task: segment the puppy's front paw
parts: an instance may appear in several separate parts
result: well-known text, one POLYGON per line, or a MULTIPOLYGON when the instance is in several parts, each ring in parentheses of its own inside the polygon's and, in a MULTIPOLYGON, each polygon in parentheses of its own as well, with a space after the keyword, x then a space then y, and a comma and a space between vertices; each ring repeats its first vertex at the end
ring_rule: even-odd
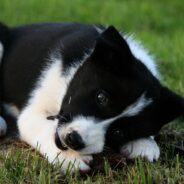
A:
POLYGON ((54 161, 54 163, 57 163, 61 164, 61 169, 63 173, 66 173, 68 170, 70 173, 74 173, 77 170, 81 172, 82 173, 88 173, 86 172, 90 171, 90 166, 89 166, 92 161, 93 161, 93 157, 90 155, 80 155, 79 153, 71 151, 67 151, 63 152, 63 150, 56 158, 54 161))
POLYGON ((156 142, 151 138, 144 138, 140 139, 137 140, 133 141, 132 141, 126 144, 121 148, 120 152, 129 159, 133 159, 139 157, 146 158, 148 161, 153 162, 154 160, 158 160, 158 159, 160 155, 160 150, 156 142))

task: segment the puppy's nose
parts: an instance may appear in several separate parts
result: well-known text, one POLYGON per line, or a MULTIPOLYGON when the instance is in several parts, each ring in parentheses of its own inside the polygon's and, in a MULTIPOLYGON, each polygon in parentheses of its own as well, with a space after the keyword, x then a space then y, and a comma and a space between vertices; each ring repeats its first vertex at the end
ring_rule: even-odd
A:
POLYGON ((77 131, 72 131, 72 132, 66 135, 65 141, 66 143, 70 148, 75 150, 79 150, 85 147, 85 146, 84 142, 82 138, 78 133, 77 131))

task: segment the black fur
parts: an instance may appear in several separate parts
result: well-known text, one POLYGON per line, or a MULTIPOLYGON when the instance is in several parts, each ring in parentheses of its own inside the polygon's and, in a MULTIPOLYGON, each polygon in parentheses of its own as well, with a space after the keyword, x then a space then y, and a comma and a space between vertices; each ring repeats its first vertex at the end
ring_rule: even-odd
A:
POLYGON ((168 88, 164 87, 162 87, 160 91, 159 97, 155 100, 153 104, 152 104, 137 116, 127 118, 123 118, 112 124, 109 129, 106 136, 106 140, 107 144, 111 147, 114 147, 114 149, 117 149, 121 147, 123 142, 124 143, 125 143, 130 140, 134 140, 138 138, 141 138, 144 134, 144 137, 147 137, 151 135, 155 135, 159 132, 163 125, 164 125, 172 121, 178 117, 184 115, 184 102, 183 98, 169 90, 168 88), (116 145, 113 143, 116 142, 116 145))
POLYGON ((3 80, 0 82, 2 83, 3 97, 4 101, 9 102, 13 102, 21 109, 26 103, 28 98, 31 91, 34 87, 37 80, 40 75, 40 73, 46 65, 50 62, 48 59, 50 53, 55 51, 56 48, 61 49, 60 51, 64 59, 64 69, 71 65, 72 62, 74 62, 74 58, 80 60, 88 49, 93 46, 98 33, 92 26, 76 24, 42 24, 38 25, 33 25, 9 29, 11 40, 11 44, 4 56, 2 63, 2 73, 1 73, 3 80), (63 48, 57 48, 58 44, 63 48))

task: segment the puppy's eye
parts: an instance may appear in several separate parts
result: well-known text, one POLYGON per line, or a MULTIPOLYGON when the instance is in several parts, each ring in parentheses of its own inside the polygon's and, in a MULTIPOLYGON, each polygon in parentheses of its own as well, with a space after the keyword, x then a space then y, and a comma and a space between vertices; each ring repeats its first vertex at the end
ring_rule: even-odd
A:
POLYGON ((103 106, 106 106, 107 105, 109 101, 109 97, 108 93, 103 90, 101 90, 97 93, 96 98, 97 103, 103 106))

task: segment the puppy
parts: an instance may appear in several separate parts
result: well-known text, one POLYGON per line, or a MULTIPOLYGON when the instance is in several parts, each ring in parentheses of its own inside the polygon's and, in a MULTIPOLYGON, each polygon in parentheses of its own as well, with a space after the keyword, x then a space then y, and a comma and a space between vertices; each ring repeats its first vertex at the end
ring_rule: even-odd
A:
MULTIPOLYGON (((90 170, 89 164, 92 160, 92 154, 98 153, 103 151, 104 146, 108 146, 115 150, 120 152, 130 158, 134 158, 139 156, 147 158, 149 161, 158 160, 160 152, 159 148, 154 140, 151 136, 156 134, 164 124, 168 123, 179 116, 183 114, 184 104, 184 99, 160 84, 156 67, 153 59, 143 47, 130 36, 120 33, 112 26, 106 28, 101 26, 70 23, 63 23, 51 24, 49 23, 10 28, 2 24, 0 26, 0 57, 1 69, 0 73, 1 101, 2 108, 17 119, 17 125, 21 139, 36 149, 52 163, 62 163, 61 169, 64 173, 70 166, 71 172, 77 169, 84 171, 90 170)), ((5 120, 1 117, 0 122, 1 135, 5 135, 6 127, 5 120)))

